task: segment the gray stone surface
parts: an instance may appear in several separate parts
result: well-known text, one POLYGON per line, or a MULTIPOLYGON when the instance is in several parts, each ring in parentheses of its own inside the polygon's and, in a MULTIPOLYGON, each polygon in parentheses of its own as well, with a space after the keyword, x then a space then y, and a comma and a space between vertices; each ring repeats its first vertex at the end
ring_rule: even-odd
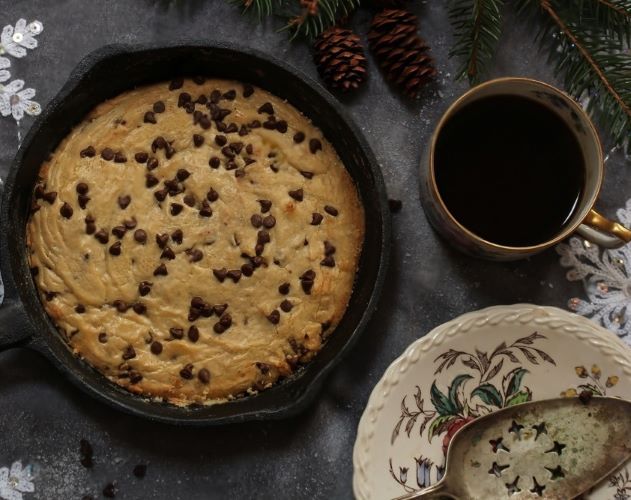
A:
MULTIPOLYGON (((18 459, 35 466, 35 492, 25 498, 52 499, 78 499, 89 493, 98 497, 105 482, 119 480, 121 499, 278 498, 351 498, 352 451, 357 425, 372 388, 387 367, 407 345, 441 323, 462 313, 490 305, 527 302, 565 307, 568 298, 582 293, 580 284, 567 282, 554 250, 519 263, 499 264, 472 260, 449 249, 430 229, 418 201, 417 170, 421 152, 431 131, 431 123, 466 86, 452 81, 456 63, 446 58, 451 41, 444 2, 415 2, 422 35, 430 41, 441 75, 417 103, 403 100, 385 82, 371 59, 370 81, 357 95, 342 100, 367 137, 383 169, 390 196, 403 200, 403 210, 394 216, 393 257, 384 295, 377 313, 355 349, 329 377, 318 400, 301 415, 285 421, 203 429, 183 429, 153 424, 113 411, 75 390, 54 368, 36 354, 21 349, 0 354, 0 467, 18 459), (78 462, 78 439, 87 437, 95 448, 96 466, 88 472, 78 462), (149 463, 147 478, 137 481, 130 472, 138 462, 149 463)), ((14 60, 12 72, 37 90, 37 100, 45 105, 64 83, 73 67, 89 52, 107 43, 163 41, 186 37, 232 41, 261 49, 291 63, 316 78, 307 45, 287 43, 285 34, 275 32, 279 24, 258 25, 240 16, 238 9, 220 0, 180 0, 176 2, 144 0, 0 0, 0 27, 22 17, 41 20, 46 28, 39 38, 40 47, 21 60, 14 60)), ((510 18, 492 75, 525 75, 555 82, 551 69, 532 42, 532 29, 510 18)), ((616 155, 610 160, 600 208, 611 215, 631 194, 629 164, 616 155)), ((0 119, 0 176, 4 175, 18 146, 16 125, 10 118, 0 119)), ((371 12, 359 11, 353 22, 364 34, 371 12)), ((18 126, 23 136, 33 120, 28 117, 18 126)))

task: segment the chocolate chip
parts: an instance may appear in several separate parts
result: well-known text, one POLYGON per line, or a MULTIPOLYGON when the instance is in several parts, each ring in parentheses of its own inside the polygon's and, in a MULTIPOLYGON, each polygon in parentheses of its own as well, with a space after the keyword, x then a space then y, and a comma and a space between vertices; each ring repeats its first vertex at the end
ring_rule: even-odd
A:
POLYGON ((239 136, 243 137, 249 134, 249 130, 245 125, 241 125, 238 132, 239 136))
POLYGON ((109 239, 109 236, 107 232, 103 229, 100 230, 94 234, 95 238, 101 243, 104 244, 108 243, 109 239))
POLYGON ((274 216, 273 215, 269 215, 264 218, 262 222, 265 227, 269 229, 273 228, 276 224, 276 220, 274 216))
POLYGON ((233 89, 231 89, 224 93, 222 97, 227 100, 234 100, 236 97, 236 91, 233 89))
POLYGON ((118 199, 118 204, 120 208, 124 210, 128 207, 131 202, 131 198, 128 194, 124 196, 119 196, 118 199))
POLYGON ((333 245, 328 241, 324 241, 324 250, 325 256, 333 255, 336 251, 336 247, 333 245))
POLYGON ((388 202, 389 208, 391 213, 396 213, 400 212, 402 208, 402 204, 401 200, 391 199, 389 199, 388 202))
POLYGON ((192 98, 190 94, 186 92, 183 92, 179 94, 178 99, 178 107, 182 107, 186 104, 192 101, 192 98))
POLYGON ((254 88, 252 85, 248 84, 244 84, 243 87, 243 94, 242 92, 243 97, 247 98, 251 96, 254 92, 254 88))
POLYGON ((196 296, 195 296, 191 299, 190 306, 193 308, 198 309, 202 309, 206 304, 202 297, 196 296))
POLYGON ((194 195, 192 194, 188 194, 183 197, 183 201, 186 205, 190 207, 194 207, 196 203, 196 200, 194 195))
POLYGON ((282 133, 286 133, 288 129, 288 125, 286 121, 284 120, 279 120, 276 124, 276 130, 282 133))
POLYGON ((92 146, 88 146, 80 152, 80 156, 81 158, 90 157, 94 157, 96 153, 96 149, 92 146))
POLYGON ((76 186, 76 192, 83 195, 87 194, 89 190, 89 186, 85 183, 81 182, 83 183, 78 183, 76 186))
POLYGON ((115 498, 117 491, 116 485, 113 483, 109 483, 103 488, 102 492, 104 497, 109 498, 115 498))
POLYGON ((193 82, 197 84, 197 85, 201 85, 205 83, 206 79, 204 76, 196 76, 192 78, 193 82))
POLYGON ((122 153, 120 152, 116 152, 114 156, 114 162, 117 163, 124 163, 127 161, 127 157, 122 153))
POLYGON ((175 229, 171 234, 171 239, 177 244, 181 244, 183 241, 183 231, 180 229, 175 229))
POLYGON ((146 305, 140 302, 137 302, 133 304, 132 308, 137 314, 141 315, 145 314, 147 309, 146 305))
POLYGON ((219 195, 217 191, 216 191, 211 187, 206 196, 206 197, 208 200, 208 201, 212 202, 216 201, 219 197, 219 195))
POLYGON ((159 163, 157 158, 153 157, 149 159, 147 163, 147 169, 152 170, 153 170, 159 166, 159 163))
POLYGON ((278 310, 273 310, 267 317, 267 318, 271 323, 275 325, 279 323, 280 319, 280 314, 278 310))
POLYGON ((37 212, 41 209, 41 206, 34 200, 32 200, 30 210, 31 213, 33 214, 37 212))
POLYGON ((136 353, 133 347, 134 346, 128 345, 130 346, 127 346, 123 353, 122 358, 123 360, 127 360, 132 359, 136 357, 136 353))
POLYGON ((265 363, 258 362, 257 361, 256 366, 263 375, 267 375, 270 371, 270 367, 269 365, 265 363))
POLYGON ((313 270, 308 270, 300 276, 301 285, 303 290, 305 294, 310 295, 314 282, 316 274, 313 270))
POLYGON ((158 341, 153 341, 151 344, 150 348, 151 352, 155 355, 158 355, 162 353, 163 349, 163 348, 162 344, 158 341))
POLYGON ((271 209, 272 203, 270 200, 266 200, 262 199, 258 201, 260 205, 262 214, 263 213, 266 213, 271 209))
POLYGON ((303 132, 299 131, 295 133, 293 137, 293 141, 298 144, 299 143, 303 142, 305 139, 305 135, 303 132))
POLYGON ((189 363, 189 364, 185 365, 180 371, 180 376, 184 379, 189 380, 193 378, 193 365, 189 363))
POLYGON ((164 249, 166 246, 169 239, 169 235, 166 233, 162 233, 164 234, 156 234, 156 242, 159 248, 164 249))
POLYGON ((42 197, 47 203, 52 204, 54 203, 57 197, 57 192, 51 191, 53 192, 48 192, 43 194, 42 197))
POLYGON ((217 269, 213 269, 213 273, 216 278, 221 282, 223 283, 227 275, 228 270, 224 267, 225 268, 217 269))
POLYGON ((171 248, 167 246, 162 252, 160 258, 165 258, 169 260, 172 260, 176 258, 175 254, 171 248))
POLYGON ((204 384, 208 384, 210 381, 210 373, 208 369, 204 368, 203 368, 199 370, 198 374, 198 378, 200 382, 204 384))
POLYGON ((313 214, 312 212, 312 219, 310 223, 312 225, 320 225, 323 219, 323 215, 319 213, 314 212, 313 214))
POLYGON ((176 203, 171 203, 170 207, 170 211, 171 215, 176 216, 181 213, 184 207, 183 206, 183 205, 176 203))
POLYGON ((222 333, 231 326, 232 322, 232 319, 230 315, 231 314, 225 313, 223 315, 222 313, 220 320, 213 326, 213 330, 217 333, 222 333))
POLYGON ((225 128, 224 132, 227 133, 234 133, 238 132, 239 129, 236 123, 231 123, 225 128))
POLYGON ((286 295, 289 293, 290 289, 290 283, 286 282, 284 283, 282 283, 278 288, 279 293, 281 294, 286 295))
POLYGON ((205 114, 198 110, 195 110, 193 113, 193 123, 195 124, 199 123, 200 118, 205 114))
POLYGON ((210 94, 210 99, 211 103, 218 103, 221 98, 221 93, 219 90, 215 89, 210 94))
POLYGON ((261 256, 264 251, 264 245, 262 244, 256 244, 255 247, 255 252, 256 256, 261 256))
POLYGON ((135 154, 134 157, 136 161, 137 162, 142 164, 147 162, 149 157, 148 158, 148 153, 144 152, 139 152, 135 154))
POLYGON ((248 124, 248 126, 250 129, 254 129, 262 127, 261 126, 261 122, 258 120, 254 120, 248 124))
POLYGON ((202 115, 199 120, 199 123, 202 128, 202 129, 207 130, 211 127, 211 122, 207 115, 202 115))
POLYGON ((191 249, 186 251, 189 256, 190 263, 191 262, 198 262, 202 260, 204 255, 202 251, 198 249, 191 249))
POLYGON ((335 207, 329 205, 325 205, 324 209, 326 213, 327 213, 332 216, 338 216, 339 212, 335 207))
POLYGON ((214 139, 215 143, 219 146, 221 147, 226 145, 227 143, 227 138, 223 135, 216 135, 214 139))
POLYGON ((271 242, 269 232, 265 230, 262 230, 257 233, 257 243, 259 244, 266 245, 264 244, 271 242))
POLYGON ((266 114, 273 115, 274 113, 274 109, 271 103, 267 102, 258 108, 258 112, 259 114, 264 113, 268 113, 266 114))
POLYGON ((57 292, 47 291, 43 293, 44 294, 47 301, 49 302, 53 300, 57 294, 57 292))
POLYGON ((234 153, 238 155, 242 150, 244 146, 245 145, 241 142, 231 142, 229 146, 234 152, 234 153))
POLYGON ((310 153, 315 154, 318 150, 322 150, 322 145, 321 140, 313 138, 315 139, 310 139, 309 144, 310 153))
POLYGON ((308 179, 312 179, 314 175, 314 173, 309 171, 303 171, 301 170, 300 172, 302 176, 308 179))
POLYGON ((199 212, 200 216, 207 217, 213 216, 212 215, 212 210, 207 200, 203 200, 201 204, 202 206, 199 212))
POLYGON ((85 313, 86 309, 84 305, 78 303, 74 310, 79 314, 81 314, 85 313))
POLYGON ((148 123, 155 124, 157 123, 154 112, 150 111, 147 111, 144 115, 144 120, 143 118, 144 123, 148 123))
POLYGON ((293 304, 288 300, 283 300, 280 305, 280 307, 282 311, 287 313, 291 311, 293 307, 293 304))
POLYGON ((222 154, 228 158, 232 159, 233 158, 235 157, 235 154, 233 150, 228 146, 224 146, 221 150, 222 154))
POLYGON ((231 159, 226 162, 225 169, 228 171, 233 170, 237 168, 237 166, 234 160, 231 159))
POLYGON ((124 236, 127 230, 124 226, 115 226, 112 230, 112 234, 114 234, 117 238, 122 239, 124 236))
POLYGON ((126 229, 130 230, 135 228, 137 226, 137 222, 135 218, 130 219, 132 220, 127 220, 123 221, 123 225, 124 225, 126 229))
POLYGON ((199 96, 196 102, 202 105, 204 105, 208 102, 208 98, 204 95, 203 94, 199 96))
POLYGON ((101 153, 101 157, 105 160, 107 161, 111 161, 114 157, 114 151, 110 148, 104 148, 101 153))
POLYGON ((154 270, 153 274, 154 276, 158 276, 160 275, 164 276, 168 275, 168 271, 166 265, 163 263, 162 263, 154 270))
POLYGON ((320 263, 321 265, 329 267, 335 267, 335 261, 333 256, 329 255, 328 254, 320 263))
POLYGON ((184 331, 182 328, 176 327, 172 327, 168 330, 170 334, 173 339, 182 339, 184 335, 184 331))
POLYGON ((121 253, 121 242, 117 241, 109 247, 109 253, 113 256, 119 256, 121 253))
POLYGON ((143 244, 145 244, 147 240, 147 232, 141 229, 139 229, 134 232, 134 238, 136 242, 143 244))
POLYGON ((263 218, 261 215, 257 214, 253 214, 250 219, 252 226, 256 228, 260 228, 262 226, 263 222, 263 218))
POLYGON ((152 283, 148 281, 141 281, 138 287, 139 293, 141 296, 145 296, 151 292, 152 283))
POLYGON ((240 279, 242 274, 240 270, 231 270, 227 272, 227 277, 229 277, 235 283, 237 283, 240 279))
POLYGON ((98 334, 98 339, 100 343, 107 343, 108 339, 108 337, 107 333, 103 332, 102 332, 98 334))
POLYGON ((196 326, 192 325, 188 330, 187 334, 190 341, 194 343, 198 341, 199 339, 199 330, 196 326))
POLYGON ((169 85, 169 90, 175 90, 179 89, 183 86, 184 80, 183 82, 183 78, 176 78, 171 81, 169 85))
POLYGON ((214 156, 212 157, 211 157, 209 161, 209 165, 210 167, 215 169, 219 168, 220 164, 220 160, 218 157, 214 156))
POLYGON ((96 230, 96 226, 94 222, 86 222, 86 234, 91 235, 89 234, 94 234, 96 230))
POLYGON ((68 203, 64 202, 60 209, 60 213, 64 218, 69 219, 71 218, 73 214, 73 210, 71 206, 68 203))
POLYGON ((304 193, 302 188, 294 190, 288 192, 291 198, 295 200, 300 202, 304 200, 303 199, 304 193))
POLYGON ((152 108, 155 113, 162 113, 164 112, 166 108, 164 102, 162 101, 156 101, 153 105, 153 107, 152 108))
POLYGON ((195 146, 196 147, 200 147, 204 142, 204 136, 198 134, 194 134, 193 137, 193 142, 195 146))
POLYGON ((82 194, 78 196, 78 203, 80 207, 80 208, 84 209, 88 206, 87 205, 91 198, 90 198, 87 196, 82 194))
POLYGON ((154 153, 158 150, 156 149, 162 149, 166 148, 167 144, 166 140, 161 136, 157 136, 152 143, 151 148, 154 153))
POLYGON ((161 202, 165 200, 167 196, 168 192, 168 188, 163 188, 163 189, 155 191, 154 196, 157 200, 161 202))
POLYGON ((182 182, 183 181, 185 180, 191 175, 190 172, 185 169, 178 169, 177 173, 176 174, 177 179, 182 182))
POLYGON ((254 266, 250 263, 246 263, 241 266, 241 271, 244 276, 248 277, 252 276, 252 275, 254 271, 254 266))
POLYGON ((277 125, 277 123, 274 116, 272 116, 266 121, 262 123, 263 127, 270 130, 275 130, 277 125))

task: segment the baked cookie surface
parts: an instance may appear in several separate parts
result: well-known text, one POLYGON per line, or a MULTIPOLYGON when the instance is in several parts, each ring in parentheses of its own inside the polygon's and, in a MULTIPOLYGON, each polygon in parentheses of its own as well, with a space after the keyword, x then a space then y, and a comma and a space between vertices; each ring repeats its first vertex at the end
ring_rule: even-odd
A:
POLYGON ((364 215, 356 188, 335 151, 313 124, 291 105, 261 89, 227 80, 187 79, 161 83, 129 91, 97 106, 61 143, 41 169, 27 231, 30 260, 43 305, 75 353, 113 381, 135 393, 179 404, 215 402, 268 387, 314 356, 341 319, 350 298, 364 235, 364 215))

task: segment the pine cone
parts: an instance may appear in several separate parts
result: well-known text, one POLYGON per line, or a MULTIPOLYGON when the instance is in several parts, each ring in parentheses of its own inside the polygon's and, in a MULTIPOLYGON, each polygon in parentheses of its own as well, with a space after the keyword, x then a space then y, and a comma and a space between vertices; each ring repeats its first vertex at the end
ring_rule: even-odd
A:
POLYGON ((314 59, 320 75, 323 80, 330 88, 346 91, 358 88, 365 80, 367 75, 366 60, 360 38, 350 30, 333 26, 319 35, 314 42, 314 59))
POLYGON ((409 11, 402 9, 387 9, 375 15, 372 21, 368 36, 370 47, 380 64, 388 79, 400 86, 410 97, 415 97, 419 94, 421 87, 436 75, 433 58, 427 54, 429 47, 426 43, 417 33, 417 17, 409 11))

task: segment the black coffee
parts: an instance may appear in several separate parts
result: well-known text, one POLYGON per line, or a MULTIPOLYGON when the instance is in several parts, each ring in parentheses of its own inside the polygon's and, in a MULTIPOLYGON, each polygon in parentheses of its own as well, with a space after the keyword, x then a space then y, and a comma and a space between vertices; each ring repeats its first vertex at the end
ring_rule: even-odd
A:
POLYGON ((493 243, 516 247, 536 245, 555 237, 568 223, 574 213, 582 193, 585 175, 584 159, 577 139, 572 131, 557 114, 545 106, 525 97, 502 95, 483 98, 466 105, 447 121, 438 138, 435 153, 435 173, 438 190, 448 209, 458 222, 478 236, 493 243))

